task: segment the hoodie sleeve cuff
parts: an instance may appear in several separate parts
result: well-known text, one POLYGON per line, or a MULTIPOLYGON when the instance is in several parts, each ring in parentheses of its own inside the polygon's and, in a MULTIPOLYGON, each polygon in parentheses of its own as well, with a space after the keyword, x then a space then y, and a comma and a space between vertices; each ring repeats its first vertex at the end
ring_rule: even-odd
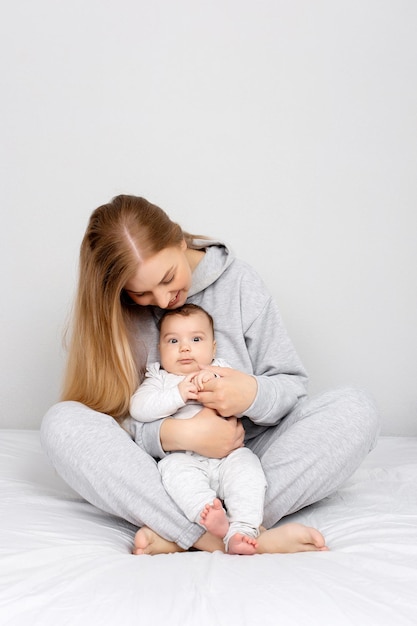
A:
POLYGON ((255 424, 269 425, 273 425, 277 423, 294 408, 301 396, 305 395, 305 390, 300 388, 299 395, 295 387, 289 384, 271 384, 267 377, 256 377, 258 385, 257 394, 252 404, 245 412, 245 416, 250 418, 255 424))
POLYGON ((164 420, 158 420, 153 422, 143 423, 141 428, 136 428, 136 435, 135 439, 137 444, 141 446, 149 455, 156 459, 164 458, 166 454, 161 445, 160 436, 160 431, 161 425, 164 420))

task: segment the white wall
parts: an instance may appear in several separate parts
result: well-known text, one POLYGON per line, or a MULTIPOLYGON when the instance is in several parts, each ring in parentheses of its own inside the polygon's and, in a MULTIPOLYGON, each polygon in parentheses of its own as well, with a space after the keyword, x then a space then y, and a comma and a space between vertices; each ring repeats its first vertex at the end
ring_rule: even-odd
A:
POLYGON ((163 207, 188 230, 224 237, 238 253, 258 267, 276 297, 297 348, 311 375, 311 392, 344 383, 360 384, 373 392, 382 411, 385 434, 417 434, 416 166, 417 162, 417 4, 412 0, 146 0, 4 0, 0 7, 1 145, 1 422, 2 427, 38 427, 44 411, 57 400, 64 356, 60 339, 73 292, 79 243, 91 210, 120 192, 142 195, 163 207))

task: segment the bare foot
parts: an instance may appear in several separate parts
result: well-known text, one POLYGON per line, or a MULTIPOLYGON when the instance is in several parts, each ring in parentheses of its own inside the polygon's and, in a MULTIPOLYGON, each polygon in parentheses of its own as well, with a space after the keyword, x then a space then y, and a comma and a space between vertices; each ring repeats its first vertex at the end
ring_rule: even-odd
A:
POLYGON ((317 530, 299 523, 291 522, 265 531, 261 533, 257 540, 258 545, 256 551, 258 554, 267 553, 291 553, 309 551, 328 551, 323 535, 317 530))
POLYGON ((224 552, 225 548, 224 543, 222 539, 211 534, 206 531, 196 542, 193 546, 197 550, 209 552, 220 551, 224 552))
POLYGON ((214 536, 222 538, 227 534, 229 527, 229 522, 221 502, 218 498, 215 498, 212 505, 206 504, 200 516, 200 524, 204 526, 214 536))
MULTIPOLYGON (((267 530, 263 530, 255 542, 255 552, 259 554, 268 553, 292 553, 310 551, 328 551, 322 534, 317 530, 298 523, 292 522, 267 530)), ((134 541, 134 547, 132 553, 136 555, 152 555, 172 553, 185 551, 176 544, 166 540, 147 527, 142 527, 137 531, 134 541)), ((195 544, 195 548, 206 551, 225 550, 221 541, 206 532, 195 544)), ((251 538, 242 535, 245 539, 247 546, 254 545, 247 541, 251 538)), ((232 552, 238 554, 248 554, 248 552, 232 552)), ((229 542, 229 553, 231 546, 233 536, 229 542)))
POLYGON ((258 545, 256 539, 240 533, 237 533, 231 537, 228 543, 228 554, 245 555, 250 555, 256 553, 256 549, 258 545))
POLYGON ((183 552, 184 550, 174 543, 164 539, 152 530, 147 527, 142 527, 136 532, 132 554, 137 555, 148 555, 165 554, 177 552, 183 552))

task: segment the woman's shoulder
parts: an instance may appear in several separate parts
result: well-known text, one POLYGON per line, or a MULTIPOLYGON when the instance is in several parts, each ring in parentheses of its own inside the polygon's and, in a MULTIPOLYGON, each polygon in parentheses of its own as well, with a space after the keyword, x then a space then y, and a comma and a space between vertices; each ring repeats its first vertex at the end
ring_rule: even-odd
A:
POLYGON ((227 269, 229 275, 229 279, 237 280, 241 283, 249 285, 247 286, 255 285, 259 288, 264 288, 265 284, 259 272, 255 267, 245 260, 239 257, 234 257, 233 261, 227 269))
POLYGON ((268 290, 264 281, 259 273, 250 263, 243 259, 234 255, 224 244, 214 244, 220 247, 210 246, 206 251, 206 258, 202 261, 193 275, 193 286, 190 292, 190 296, 203 292, 209 287, 213 288, 216 291, 220 291, 231 294, 253 292, 259 297, 261 293, 265 298, 268 294, 268 290))

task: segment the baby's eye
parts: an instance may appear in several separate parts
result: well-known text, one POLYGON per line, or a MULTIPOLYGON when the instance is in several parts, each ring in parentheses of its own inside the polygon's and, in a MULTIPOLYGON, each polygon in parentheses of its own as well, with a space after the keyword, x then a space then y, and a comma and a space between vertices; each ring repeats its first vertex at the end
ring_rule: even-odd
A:
POLYGON ((179 341, 175 338, 170 338, 172 339, 169 339, 168 343, 173 344, 177 343, 179 341))
POLYGON ((193 340, 193 342, 200 342, 201 340, 201 338, 199 337, 194 337, 193 340))

